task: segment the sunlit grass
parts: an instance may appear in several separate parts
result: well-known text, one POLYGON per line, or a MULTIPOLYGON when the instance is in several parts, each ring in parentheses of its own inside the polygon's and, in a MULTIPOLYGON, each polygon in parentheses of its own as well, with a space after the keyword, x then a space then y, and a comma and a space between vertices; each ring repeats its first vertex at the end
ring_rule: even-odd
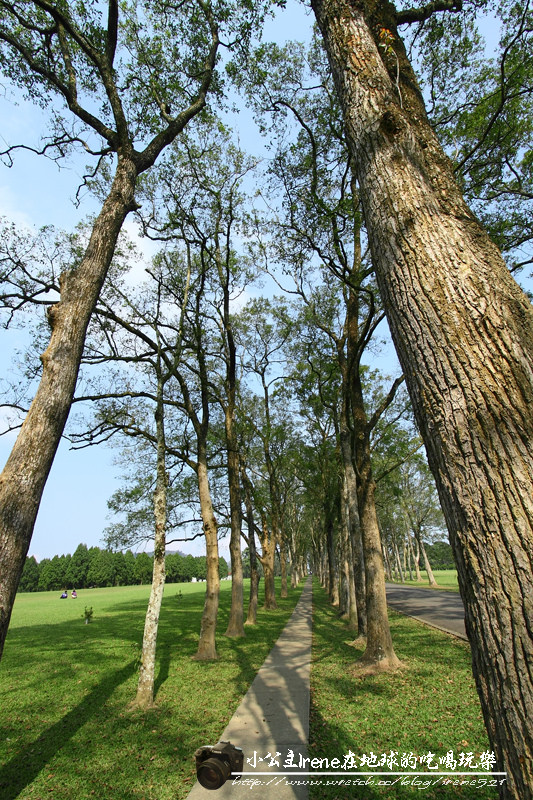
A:
MULTIPOLYGON (((433 570, 433 575, 438 585, 437 588, 452 591, 459 592, 457 576, 457 570, 453 569, 454 570, 433 570)), ((436 588, 434 587, 430 587, 426 572, 421 569, 421 575, 422 579, 419 583, 415 580, 408 580, 404 581, 404 584, 427 588, 436 588)), ((393 582, 398 583, 398 581, 390 581, 393 582)))
MULTIPOLYGON (((3 800, 53 798, 57 800, 143 800, 180 800, 186 796, 194 780, 193 752, 200 744, 216 742, 287 620, 300 592, 296 590, 277 612, 260 611, 258 625, 248 629, 245 641, 218 637, 219 661, 201 664, 190 658, 196 651, 205 584, 167 585, 161 617, 156 680, 157 705, 146 714, 126 710, 135 693, 138 658, 149 588, 145 586, 81 591, 78 599, 59 600, 59 592, 18 596, 0 673, 0 795, 3 800), (85 605, 94 607, 93 623, 84 626, 83 613, 85 605)), ((357 754, 400 752, 444 754, 448 751, 480 753, 489 749, 471 673, 468 644, 391 612, 391 622, 396 651, 405 665, 401 672, 361 678, 352 674, 352 665, 360 653, 348 644, 352 636, 319 587, 315 585, 310 755, 333 759, 351 750, 357 754)), ((371 786, 343 788, 323 786, 311 787, 311 800, 355 798, 359 800, 404 799, 420 795, 420 790, 394 786, 394 793, 371 786)), ((425 799, 465 797, 471 800, 494 800, 496 792, 486 789, 448 786, 422 790, 425 799)), ((219 630, 223 635, 229 614, 231 583, 222 582, 219 630)))
POLYGON ((126 710, 135 695, 138 664, 149 586, 83 590, 76 599, 59 600, 59 592, 18 595, 0 669, 0 791, 1 800, 53 798, 57 800, 88 800, 93 797, 117 800, 178 800, 186 796, 195 778, 193 754, 198 745, 216 742, 288 619, 301 590, 290 591, 289 600, 279 601, 279 611, 259 611, 258 625, 246 628, 246 639, 227 639, 223 634, 227 625, 231 595, 231 582, 222 582, 217 662, 203 663, 191 659, 196 651, 206 584, 167 585, 160 620, 156 677, 156 708, 145 714, 126 710), (93 622, 84 625, 84 606, 93 606, 93 622))
MULTIPOLYGON (((400 671, 363 677, 353 673, 354 661, 362 653, 349 645, 353 636, 331 606, 323 590, 315 583, 313 619, 313 657, 311 677, 311 710, 310 755, 321 758, 340 758, 350 751, 357 756, 390 753, 425 755, 429 752, 441 757, 451 750, 456 754, 471 752, 477 755, 490 750, 472 674, 469 646, 466 642, 419 624, 404 616, 390 611, 390 621, 395 650, 404 665, 400 671)), ((312 800, 351 798, 362 800, 401 800, 423 796, 425 800, 456 797, 483 800, 497 798, 496 790, 469 786, 437 786, 424 789, 397 785, 393 788, 373 786, 342 788, 323 785, 310 788, 312 800)), ((400 765, 393 770, 402 771, 400 765)))

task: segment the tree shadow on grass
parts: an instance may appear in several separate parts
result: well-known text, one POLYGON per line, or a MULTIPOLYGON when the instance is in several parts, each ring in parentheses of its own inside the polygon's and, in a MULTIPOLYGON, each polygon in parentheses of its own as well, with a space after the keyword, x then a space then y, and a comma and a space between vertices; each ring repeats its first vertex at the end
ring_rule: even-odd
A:
MULTIPOLYGON (((311 758, 315 757, 332 759, 337 758, 343 761, 343 756, 356 748, 353 740, 347 736, 343 729, 324 717, 314 705, 311 699, 310 720, 310 726, 311 736, 309 748, 309 754, 311 758)), ((326 778, 316 779, 321 781, 320 786, 310 786, 310 800, 336 800, 343 796, 354 798, 358 800, 384 800, 383 794, 376 791, 372 788, 373 775, 371 781, 368 776, 360 776, 346 775, 344 787, 333 782, 341 780, 344 776, 337 776, 330 778, 332 784, 328 785, 326 778)), ((378 776, 375 776, 376 784, 379 780, 378 776)))
POLYGON ((99 711, 114 691, 133 674, 136 668, 136 662, 132 661, 122 668, 110 674, 100 683, 75 707, 4 765, 0 769, 0 795, 3 800, 14 800, 37 776, 46 765, 77 732, 85 723, 99 711))
POLYGON ((170 666, 172 659, 172 649, 169 645, 159 648, 158 659, 159 668, 154 683, 154 698, 157 698, 157 695, 160 688, 167 680, 169 676, 170 666))

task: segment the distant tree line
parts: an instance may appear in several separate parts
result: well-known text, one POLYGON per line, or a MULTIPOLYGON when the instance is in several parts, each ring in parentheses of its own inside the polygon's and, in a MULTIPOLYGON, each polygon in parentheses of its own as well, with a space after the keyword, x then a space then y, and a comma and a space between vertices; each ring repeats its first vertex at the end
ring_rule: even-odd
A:
MULTIPOLYGON (((55 555, 52 559, 45 558, 38 563, 34 556, 27 557, 19 587, 19 592, 49 591, 67 589, 147 584, 151 583, 154 557, 144 552, 135 554, 130 550, 123 552, 116 552, 94 546, 89 548, 84 544, 80 544, 72 555, 55 555)), ((184 555, 180 553, 169 553, 166 559, 167 583, 189 582, 194 578, 198 580, 206 580, 206 556, 184 555)), ((226 577, 228 573, 228 565, 224 559, 220 558, 219 565, 220 577, 226 577)))
POLYGON ((453 554, 451 546, 449 542, 437 541, 431 544, 425 544, 426 553, 433 569, 440 570, 447 570, 456 568, 453 557, 453 554))

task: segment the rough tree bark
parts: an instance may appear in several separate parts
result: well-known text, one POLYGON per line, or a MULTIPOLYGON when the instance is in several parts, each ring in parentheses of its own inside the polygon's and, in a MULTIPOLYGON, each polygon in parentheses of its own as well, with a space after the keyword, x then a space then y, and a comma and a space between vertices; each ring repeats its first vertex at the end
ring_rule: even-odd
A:
POLYGON ((529 301, 509 273, 499 253, 465 203, 453 178, 451 166, 427 121, 423 101, 396 27, 392 4, 363 0, 355 6, 344 0, 313 0, 313 7, 325 41, 345 118, 382 298, 441 500, 456 561, 478 691, 491 744, 497 757, 497 769, 508 771, 508 783, 500 788, 501 797, 529 800, 533 797, 533 492, 533 313, 529 301), (392 34, 392 46, 380 47, 385 29, 392 34))
POLYGON ((394 651, 388 618, 383 557, 381 540, 375 503, 375 483, 373 478, 370 454, 370 445, 367 427, 364 409, 360 409, 359 414, 354 409, 355 436, 362 437, 357 448, 357 498, 362 535, 365 567, 367 630, 366 649, 360 661, 362 665, 373 666, 380 669, 395 669, 400 663, 394 651), (356 425, 359 418, 360 425, 356 425))

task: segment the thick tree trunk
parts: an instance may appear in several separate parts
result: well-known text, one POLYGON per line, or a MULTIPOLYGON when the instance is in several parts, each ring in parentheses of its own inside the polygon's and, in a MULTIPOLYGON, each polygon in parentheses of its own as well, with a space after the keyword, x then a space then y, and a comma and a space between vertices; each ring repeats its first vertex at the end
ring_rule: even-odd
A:
POLYGON ((217 658, 215 637, 218 611, 220 583, 219 570, 219 558, 217 532, 218 528, 213 510, 209 484, 206 460, 202 448, 199 455, 199 461, 197 470, 200 502, 203 525, 206 544, 206 560, 207 564, 206 591, 198 648, 194 658, 198 660, 213 660, 217 658))
POLYGON ((124 220, 133 206, 137 171, 133 161, 120 158, 111 189, 94 224, 88 247, 78 267, 62 274, 60 281, 61 293, 60 301, 50 308, 48 316, 51 332, 48 347, 41 357, 43 368, 40 383, 28 413, 0 478, 0 657, 2 652, 16 591, 30 543, 43 490, 65 426, 74 393, 88 325, 114 253, 116 242, 124 220))
POLYGON ((388 29, 396 36, 392 5, 364 1, 356 7, 342 0, 312 0, 333 69, 355 163, 374 262, 390 326, 444 510, 457 565, 478 690, 490 740, 497 757, 497 769, 508 771, 508 782, 501 790, 502 798, 533 799, 533 496, 533 315, 531 304, 508 272, 502 258, 464 202, 453 178, 451 167, 426 120, 422 99, 400 39, 394 37, 392 54, 379 47, 379 30, 388 29), (396 64, 401 76, 396 86, 396 64))
POLYGON ((383 669, 395 669, 400 663, 394 651, 388 617, 381 539, 374 499, 375 487, 372 475, 368 451, 365 463, 358 468, 358 502, 363 542, 366 582, 367 639, 366 649, 361 659, 362 664, 383 669))
POLYGON ((370 440, 370 425, 365 411, 363 391, 360 371, 354 371, 352 377, 352 420, 353 418, 357 500, 364 556, 365 574, 367 628, 366 650, 360 662, 366 665, 372 665, 380 669, 394 669, 400 664, 394 652, 388 617, 382 544, 375 504, 375 485, 372 472, 370 440))

